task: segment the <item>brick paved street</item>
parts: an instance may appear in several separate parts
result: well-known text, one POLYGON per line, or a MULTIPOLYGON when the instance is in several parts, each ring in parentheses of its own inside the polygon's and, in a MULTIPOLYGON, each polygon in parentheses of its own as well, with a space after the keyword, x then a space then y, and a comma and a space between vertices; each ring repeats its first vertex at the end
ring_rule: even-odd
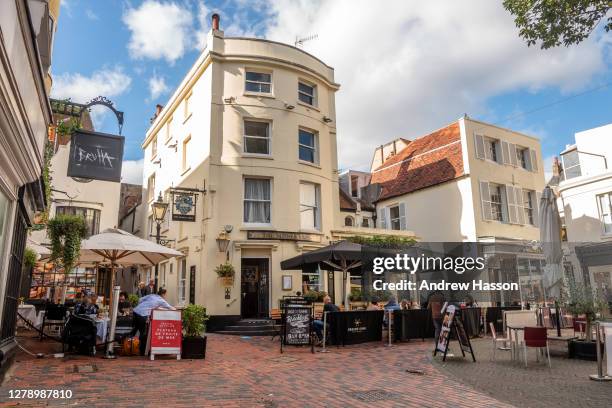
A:
MULTIPOLYGON (((251 407, 358 407, 374 405, 378 407, 443 407, 447 406, 470 407, 496 407, 504 405, 480 392, 449 378, 431 365, 431 344, 418 342, 404 344, 388 349, 379 343, 331 349, 327 354, 311 354, 309 349, 291 348, 281 356, 277 341, 271 343, 269 338, 242 339, 238 337, 209 334, 207 357, 205 361, 179 361, 167 359, 152 362, 136 357, 125 357, 112 361, 82 357, 34 359, 22 356, 0 390, 1 402, 9 406, 17 404, 7 399, 9 389, 32 388, 60 388, 73 390, 73 399, 69 401, 49 401, 49 405, 67 404, 92 407, 137 406, 160 406, 165 405, 191 407, 196 406, 251 407), (73 373, 75 365, 88 365, 95 364, 96 371, 88 374, 73 373), (405 369, 423 369, 424 375, 406 373, 405 369)), ((22 405, 41 405, 21 400, 22 405)))
MULTIPOLYGON (((206 361, 165 359, 153 362, 137 357, 122 357, 114 361, 72 355, 63 359, 37 359, 21 354, 0 390, 0 403, 4 406, 42 406, 41 401, 7 400, 9 389, 36 388, 72 389, 74 395, 71 400, 45 402, 51 406, 64 405, 97 407, 140 406, 307 407, 426 407, 495 407, 514 406, 545 407, 609 407, 612 400, 612 384, 598 384, 588 380, 588 374, 596 372, 594 363, 554 357, 552 371, 533 362, 527 371, 518 363, 510 363, 508 354, 500 353, 498 363, 489 362, 490 341, 486 338, 473 340, 478 362, 456 358, 444 363, 432 362, 430 342, 415 341, 396 345, 390 349, 377 343, 339 348, 333 347, 328 354, 311 354, 309 349, 290 348, 281 356, 278 341, 272 343, 268 337, 245 339, 238 337, 209 334, 207 357, 206 361), (87 370, 93 366, 93 373, 75 373, 75 365, 87 370), (423 374, 405 372, 413 369, 422 370, 423 374)), ((40 347, 40 343, 33 341, 28 344, 40 347)))

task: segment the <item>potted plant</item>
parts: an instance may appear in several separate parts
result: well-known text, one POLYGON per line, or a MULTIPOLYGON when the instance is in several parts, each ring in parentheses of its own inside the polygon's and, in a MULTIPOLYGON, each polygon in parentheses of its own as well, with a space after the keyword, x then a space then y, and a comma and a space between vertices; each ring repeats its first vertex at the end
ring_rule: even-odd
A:
POLYGON ((596 360, 596 343, 592 337, 592 325, 598 314, 603 310, 604 304, 602 300, 596 298, 592 290, 588 287, 580 283, 570 282, 569 287, 569 294, 568 309, 574 316, 574 318, 583 315, 585 320, 585 340, 577 339, 570 341, 569 348, 569 356, 577 358, 591 360, 596 360))
POLYGON ((351 311, 352 310, 360 308, 366 308, 367 304, 368 303, 364 301, 364 295, 363 297, 362 289, 357 287, 352 287, 349 295, 349 299, 351 307, 351 311))
POLYGON ((182 341, 182 358, 193 359, 205 359, 207 337, 204 335, 206 327, 206 322, 209 318, 206 313, 206 308, 200 305, 190 304, 182 310, 182 322, 184 335, 182 341))
POLYGON ((235 269, 233 265, 228 262, 224 262, 226 263, 220 265, 215 268, 215 272, 216 272, 218 277, 222 282, 224 286, 233 286, 235 273, 235 269))
POLYGON ((137 306, 139 302, 139 298, 138 295, 134 294, 129 294, 127 300, 130 304, 132 308, 136 307, 137 306))

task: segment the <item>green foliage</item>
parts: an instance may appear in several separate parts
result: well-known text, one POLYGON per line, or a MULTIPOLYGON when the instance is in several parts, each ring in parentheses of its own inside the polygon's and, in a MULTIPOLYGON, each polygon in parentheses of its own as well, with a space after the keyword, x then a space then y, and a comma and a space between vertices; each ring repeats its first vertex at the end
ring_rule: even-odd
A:
POLYGON ((352 301, 361 301, 363 300, 363 296, 361 288, 352 287, 349 296, 349 300, 352 301))
POLYGON ((324 291, 321 291, 311 290, 304 293, 303 298, 311 302, 322 302, 326 295, 328 294, 324 291))
POLYGON ((371 237, 356 236, 346 238, 350 242, 368 246, 384 248, 401 248, 414 245, 417 241, 413 239, 393 236, 375 236, 371 237))
POLYGON ((186 337, 198 337, 202 335, 205 331, 206 327, 206 321, 210 318, 206 313, 206 308, 200 305, 189 304, 182 312, 182 323, 184 332, 186 337))
POLYGON ((27 269, 31 269, 36 263, 38 255, 37 254, 34 250, 30 248, 26 248, 24 252, 23 259, 23 264, 27 269))
MULTIPOLYGON (((519 31, 519 36, 526 40, 528 47, 541 41, 541 48, 546 49, 562 45, 567 46, 580 43, 590 35, 612 7, 612 1, 608 0, 504 0, 502 5, 515 17, 514 21, 519 31)), ((612 17, 608 17, 604 24, 604 29, 609 32, 612 28, 612 17)))
POLYGON ((588 322, 595 320, 596 314, 604 310, 605 304, 602 299, 598 299, 590 288, 580 283, 576 283, 571 281, 569 283, 569 292, 568 307, 569 311, 575 315, 585 314, 588 322))
POLYGON ((51 241, 52 251, 51 260, 63 267, 66 274, 70 273, 78 260, 82 239, 86 236, 87 230, 85 223, 82 217, 78 216, 61 214, 48 221, 47 226, 48 235, 51 241))
POLYGON ((232 277, 232 279, 235 275, 235 269, 231 263, 227 262, 224 262, 226 263, 220 265, 215 268, 216 275, 220 278, 227 278, 232 277))
POLYGON ((393 294, 389 291, 379 290, 368 290, 363 292, 362 296, 362 300, 369 301, 369 302, 374 301, 388 301, 393 294))
POLYGON ((129 294, 127 298, 127 300, 131 305, 133 308, 137 306, 139 301, 139 297, 135 294, 129 294))

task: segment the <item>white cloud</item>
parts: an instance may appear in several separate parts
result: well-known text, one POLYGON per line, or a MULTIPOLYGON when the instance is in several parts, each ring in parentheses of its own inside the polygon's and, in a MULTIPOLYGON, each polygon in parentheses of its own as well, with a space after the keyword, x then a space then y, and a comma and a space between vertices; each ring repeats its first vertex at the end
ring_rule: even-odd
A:
POLYGON ((543 164, 544 168, 543 169, 546 183, 550 180, 553 175, 552 170, 553 161, 555 156, 548 156, 543 159, 543 164))
MULTIPOLYGON (((593 38, 577 46, 543 51, 536 47, 527 47, 519 36, 511 15, 498 2, 486 1, 407 2, 403 1, 385 2, 384 6, 369 0, 301 1, 277 0, 268 3, 272 14, 266 34, 267 38, 292 44, 296 36, 318 34, 318 39, 305 44, 304 49, 335 68, 335 79, 342 85, 336 96, 336 104, 340 167, 368 168, 374 147, 399 136, 413 138, 458 119, 463 113, 486 112, 486 102, 491 97, 519 89, 536 90, 546 87, 557 87, 566 92, 583 87, 606 68, 603 56, 603 42, 593 38)), ((516 123, 504 123, 504 127, 514 127, 516 123)))
MULTIPOLYGON (((131 78, 123 72, 122 67, 116 67, 110 69, 106 68, 96 71, 90 76, 86 76, 80 73, 65 73, 54 77, 51 93, 52 98, 63 99, 69 98, 74 102, 81 103, 85 103, 97 96, 104 96, 112 99, 112 98, 122 94, 129 89, 131 82, 131 78)), ((100 128, 104 119, 105 111, 103 107, 93 106, 91 113, 92 119, 96 128, 100 128)))
POLYGON ((99 20, 99 17, 90 9, 86 9, 85 12, 86 17, 90 20, 99 20))
POLYGON ((143 181, 142 179, 143 171, 143 165, 144 159, 137 160, 127 160, 123 161, 122 168, 121 182, 125 183, 136 184, 142 185, 143 181))
POLYGON ((160 96, 166 94, 170 89, 166 83, 165 78, 154 74, 149 80, 148 87, 149 85, 150 100, 155 100, 160 96))
POLYGON ((206 5, 202 1, 198 6, 198 12, 197 16, 198 24, 198 28, 196 32, 196 49, 203 50, 206 44, 206 38, 207 34, 210 29, 208 19, 208 15, 210 11, 206 5))
POLYGON ((147 58, 156 60, 163 59, 171 63, 182 57, 192 46, 193 39, 190 35, 193 31, 193 17, 190 10, 176 3, 164 3, 154 0, 148 0, 136 8, 128 8, 123 17, 123 21, 131 32, 128 48, 131 57, 137 59, 147 58))

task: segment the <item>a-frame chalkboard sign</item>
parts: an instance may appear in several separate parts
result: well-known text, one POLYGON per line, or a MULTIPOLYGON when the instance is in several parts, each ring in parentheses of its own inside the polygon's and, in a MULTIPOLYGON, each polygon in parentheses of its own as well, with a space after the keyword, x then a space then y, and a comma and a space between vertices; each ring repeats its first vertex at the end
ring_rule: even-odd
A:
POLYGON ((281 337, 281 354, 284 350, 284 346, 290 345, 295 346, 305 346, 310 345, 312 354, 314 353, 313 330, 313 307, 309 305, 285 304, 283 309, 281 337))
POLYGON ((461 319, 454 305, 448 305, 444 312, 442 325, 438 339, 436 339, 436 343, 434 351, 434 357, 438 353, 443 353, 443 361, 445 361, 448 351, 449 344, 453 334, 454 338, 458 340, 463 357, 465 357, 466 353, 470 353, 474 362, 476 362, 475 356, 469 339, 463 325, 461 319))

